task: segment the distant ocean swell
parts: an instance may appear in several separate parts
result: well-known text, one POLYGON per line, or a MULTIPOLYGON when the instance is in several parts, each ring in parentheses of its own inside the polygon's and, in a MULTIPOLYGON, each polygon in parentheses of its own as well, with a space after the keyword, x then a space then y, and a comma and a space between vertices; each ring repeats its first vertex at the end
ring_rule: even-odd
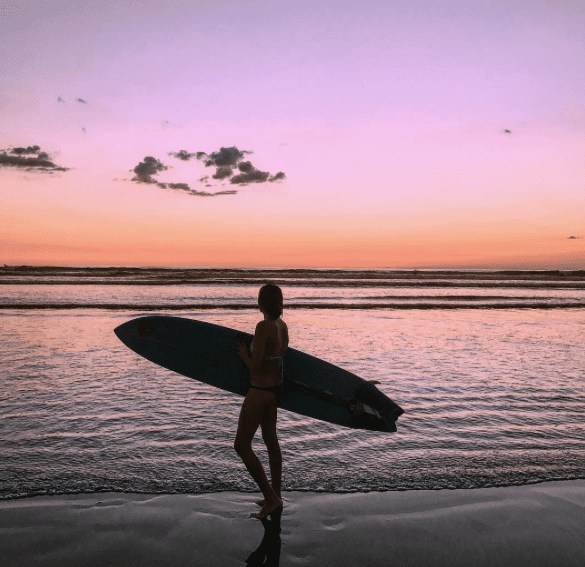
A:
POLYGON ((261 284, 269 280, 286 286, 342 286, 437 287, 441 286, 468 287, 526 287, 540 286, 564 288, 568 287, 585 288, 585 270, 562 271, 494 270, 376 270, 286 269, 163 268, 96 268, 86 267, 72 268, 66 267, 0 266, 0 284, 18 285, 27 284, 61 285, 66 284, 89 285, 216 285, 261 284))
POLYGON ((237 285, 260 286, 268 282, 283 286, 306 286, 323 288, 352 287, 368 288, 373 287, 402 288, 422 287, 427 288, 499 288, 578 289, 585 290, 585 281, 565 281, 559 282, 537 281, 511 281, 501 280, 495 281, 467 280, 420 280, 416 279, 406 280, 320 280, 313 279, 295 280, 281 278, 243 279, 232 280, 220 279, 213 280, 209 279, 129 280, 99 279, 79 279, 41 280, 29 278, 22 279, 0 279, 0 285, 104 285, 127 286, 196 286, 237 285))
MULTIPOLYGON (((482 309, 488 310, 499 309, 585 309, 585 300, 578 302, 561 302, 555 303, 551 301, 509 301, 497 303, 478 303, 484 299, 478 297, 458 304, 454 303, 439 302, 429 303, 416 302, 404 303, 288 303, 284 306, 287 310, 310 309, 361 310, 385 309, 390 310, 427 310, 482 309)), ((121 310, 144 311, 188 311, 211 310, 244 310, 257 309, 256 304, 232 303, 203 304, 199 303, 163 304, 128 304, 94 303, 20 303, 18 304, 0 304, 0 310, 58 310, 81 309, 121 310)), ((450 300, 457 301, 457 297, 450 300)))

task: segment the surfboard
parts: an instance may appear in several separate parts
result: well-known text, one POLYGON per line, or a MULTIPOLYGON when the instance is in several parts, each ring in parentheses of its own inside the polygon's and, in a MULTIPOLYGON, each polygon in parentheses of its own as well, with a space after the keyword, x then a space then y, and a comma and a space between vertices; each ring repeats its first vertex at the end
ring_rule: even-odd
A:
MULTIPOLYGON (((250 343, 254 335, 226 327, 188 318, 160 315, 154 315, 130 320, 117 327, 114 331, 120 340, 134 352, 156 364, 185 376, 244 397, 249 390, 249 371, 237 352, 238 342, 250 343)), ((351 428, 385 432, 395 432, 397 419, 404 411, 373 384, 342 368, 289 346, 284 357, 284 376, 283 393, 278 402, 278 407, 301 415, 351 428)))

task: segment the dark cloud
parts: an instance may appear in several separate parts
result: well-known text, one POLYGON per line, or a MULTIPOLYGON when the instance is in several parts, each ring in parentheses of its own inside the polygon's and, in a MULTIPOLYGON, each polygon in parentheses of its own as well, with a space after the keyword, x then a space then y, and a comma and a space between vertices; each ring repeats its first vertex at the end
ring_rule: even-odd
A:
POLYGON ((286 178, 285 172, 279 172, 272 177, 268 172, 259 171, 261 170, 252 169, 252 170, 243 172, 243 173, 236 175, 230 179, 230 183, 235 184, 261 183, 266 182, 273 182, 280 181, 286 178))
POLYGON ((246 173, 254 171, 254 167, 250 161, 245 161, 247 162, 242 162, 238 164, 238 168, 240 172, 246 173))
POLYGON ((268 181, 270 175, 269 173, 254 169, 254 170, 249 172, 243 173, 236 175, 230 179, 230 183, 235 184, 261 183, 268 181))
MULTIPOLYGON (((204 163, 206 167, 217 167, 216 172, 212 177, 213 179, 222 180, 230 177, 230 183, 245 185, 249 183, 257 183, 281 181, 286 177, 284 172, 279 172, 273 176, 268 172, 257 170, 250 161, 243 161, 246 155, 253 154, 253 151, 247 150, 239 150, 236 146, 230 147, 221 147, 220 150, 211 153, 201 152, 197 152, 196 158, 204 163), (231 177, 234 168, 238 169, 239 173, 231 177)), ((198 181, 207 181, 207 178, 202 178, 198 181)))
POLYGON ((188 184, 186 183, 168 183, 168 187, 172 189, 182 190, 186 191, 190 191, 191 190, 188 184))
POLYGON ((273 182, 277 181, 284 180, 286 177, 285 173, 281 171, 276 174, 268 179, 269 182, 273 182))
MULTIPOLYGON (((189 161, 193 158, 204 163, 206 167, 215 167, 216 171, 211 177, 207 175, 200 177, 197 181, 205 184, 206 187, 212 187, 212 180, 220 182, 229 179, 231 184, 244 185, 251 183, 260 183, 281 181, 286 178, 285 173, 281 171, 272 176, 269 172, 257 170, 250 161, 243 161, 246 155, 254 153, 248 150, 239 150, 236 146, 231 147, 221 147, 219 151, 209 153, 201 151, 191 153, 186 150, 181 150, 177 152, 171 152, 167 154, 183 161, 189 161), (234 171, 237 167, 238 174, 234 175, 234 171)), ((131 181, 155 184, 162 189, 170 189, 184 191, 191 195, 198 196, 212 196, 237 194, 236 190, 228 190, 212 193, 194 190, 186 183, 163 183, 156 180, 154 176, 169 168, 153 156, 148 156, 133 170, 136 175, 131 181)))
POLYGON ((221 147, 219 151, 213 152, 210 155, 203 152, 197 152, 197 159, 202 159, 205 157, 205 163, 206 167, 213 166, 227 166, 234 167, 244 158, 246 154, 252 154, 252 151, 243 150, 239 150, 234 146, 230 147, 221 147), (199 157, 200 153, 202 157, 199 157))
POLYGON ((66 102, 60 97, 58 97, 58 102, 64 102, 62 103, 66 102))
POLYGON ((160 172, 169 169, 162 162, 151 156, 146 156, 143 162, 140 162, 132 171, 137 175, 131 180, 144 183, 157 183, 157 181, 151 177, 160 172))
POLYGON ((82 103, 86 104, 87 102, 87 101, 80 98, 76 98, 78 99, 74 99, 77 101, 81 103, 82 103))
POLYGON ((169 152, 168 155, 184 161, 188 161, 194 157, 196 157, 196 153, 190 153, 185 150, 181 150, 178 152, 169 152))
POLYGON ((24 168, 28 170, 51 171, 68 171, 70 168, 61 167, 52 162, 48 153, 41 151, 38 145, 12 148, 7 150, 0 150, 0 167, 4 166, 24 168))
POLYGON ((579 239, 582 237, 574 236, 569 236, 568 239, 579 239))
POLYGON ((11 153, 19 155, 28 154, 39 154, 41 148, 37 145, 34 146, 29 146, 25 148, 23 147, 12 148, 9 153, 11 153))
POLYGON ((233 171, 231 167, 227 166, 219 166, 221 167, 217 167, 216 172, 212 177, 219 180, 224 179, 232 175, 233 171))
POLYGON ((510 131, 512 130, 507 129, 504 129, 504 133, 509 134, 513 133, 510 131))
MULTIPOLYGON (((146 156, 143 161, 138 164, 132 171, 136 174, 132 181, 142 183, 155 184, 158 188, 185 192, 190 195, 194 196, 211 197, 223 195, 229 195, 238 193, 234 190, 214 192, 198 191, 190 187, 188 183, 180 182, 159 182, 153 177, 161 172, 170 169, 159 160, 151 156, 146 156)), ((205 176, 206 180, 210 177, 205 176)), ((229 168, 231 176, 231 169, 229 168)))

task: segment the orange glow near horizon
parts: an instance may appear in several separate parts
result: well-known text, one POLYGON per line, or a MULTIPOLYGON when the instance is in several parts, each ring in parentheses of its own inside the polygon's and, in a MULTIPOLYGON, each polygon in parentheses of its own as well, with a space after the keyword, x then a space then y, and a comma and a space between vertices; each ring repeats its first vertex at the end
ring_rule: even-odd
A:
POLYGON ((0 97, 4 117, 0 138, 0 264, 164 266, 585 269, 585 110, 581 69, 585 60, 585 6, 571 2, 489 3, 487 7, 456 0, 447 7, 431 2, 370 0, 363 5, 340 1, 334 10, 316 10, 314 2, 274 2, 242 9, 222 0, 209 4, 177 0, 177 11, 151 0, 147 19, 138 3, 81 3, 79 9, 25 8, 0 48, 7 72, 0 97), (47 159, 15 165, 15 154, 24 150, 33 161, 43 152, 47 159), (238 153, 237 161, 225 161, 225 151, 238 153), (25 51, 13 47, 22 44, 39 46, 25 51))

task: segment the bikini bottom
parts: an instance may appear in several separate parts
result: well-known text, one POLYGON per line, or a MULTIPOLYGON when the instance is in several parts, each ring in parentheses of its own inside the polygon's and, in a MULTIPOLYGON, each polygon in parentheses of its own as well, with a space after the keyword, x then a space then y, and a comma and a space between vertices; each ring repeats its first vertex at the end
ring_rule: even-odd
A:
POLYGON ((275 386, 269 387, 260 387, 250 386, 249 388, 263 391, 267 391, 272 393, 278 398, 282 395, 283 391, 283 387, 282 384, 280 384, 275 386))

